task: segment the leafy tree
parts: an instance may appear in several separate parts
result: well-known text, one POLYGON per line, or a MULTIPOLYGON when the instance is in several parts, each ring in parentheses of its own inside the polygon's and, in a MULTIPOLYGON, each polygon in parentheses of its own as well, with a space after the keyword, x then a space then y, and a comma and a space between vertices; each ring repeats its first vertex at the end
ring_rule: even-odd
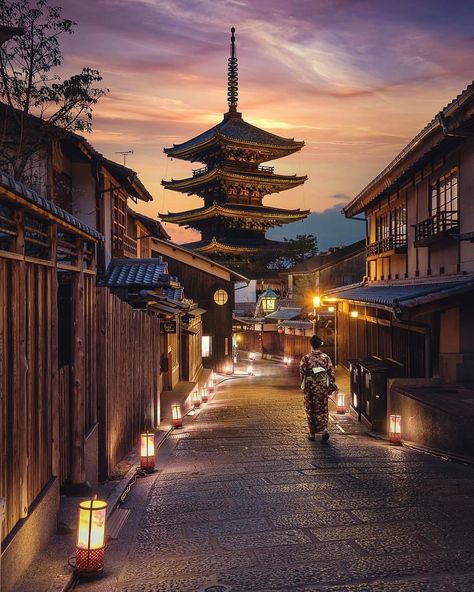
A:
POLYGON ((318 250, 317 237, 310 234, 302 234, 290 239, 284 238, 284 246, 280 255, 275 259, 269 263, 269 268, 274 269, 287 269, 312 257, 318 254, 318 250))
POLYGON ((0 143, 0 167, 7 170, 19 180, 25 180, 27 166, 33 156, 39 152, 64 130, 71 132, 90 132, 92 128, 92 108, 109 90, 95 86, 103 79, 97 70, 85 67, 78 73, 64 79, 56 72, 63 60, 60 44, 61 36, 73 34, 76 23, 62 17, 62 9, 57 6, 51 6, 48 0, 0 0, 0 24, 21 28, 23 32, 4 44, 0 51, 0 89, 2 124, 0 143))

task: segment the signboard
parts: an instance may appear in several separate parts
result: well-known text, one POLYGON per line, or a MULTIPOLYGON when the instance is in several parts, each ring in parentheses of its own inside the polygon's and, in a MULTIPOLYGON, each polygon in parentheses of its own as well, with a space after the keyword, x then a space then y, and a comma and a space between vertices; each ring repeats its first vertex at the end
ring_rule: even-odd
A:
POLYGON ((163 334, 176 334, 177 330, 177 323, 174 319, 174 321, 162 321, 160 324, 160 332, 163 334))

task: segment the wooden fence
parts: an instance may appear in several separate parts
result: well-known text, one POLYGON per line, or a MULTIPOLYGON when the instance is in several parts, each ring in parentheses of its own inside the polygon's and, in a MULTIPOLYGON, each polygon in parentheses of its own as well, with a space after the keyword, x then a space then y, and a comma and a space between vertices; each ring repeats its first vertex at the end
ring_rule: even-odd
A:
POLYGON ((52 450, 54 405, 52 384, 55 379, 56 366, 53 354, 55 345, 55 271, 50 267, 22 261, 0 258, 0 494, 8 500, 2 538, 11 530, 20 519, 26 517, 29 506, 53 476, 53 455, 52 450))
POLYGON ((136 445, 140 432, 146 429, 153 429, 159 422, 159 391, 158 387, 160 367, 159 336, 159 320, 133 308, 112 294, 105 288, 99 288, 98 293, 98 337, 97 360, 99 439, 99 464, 100 478, 105 479, 116 465, 136 445))

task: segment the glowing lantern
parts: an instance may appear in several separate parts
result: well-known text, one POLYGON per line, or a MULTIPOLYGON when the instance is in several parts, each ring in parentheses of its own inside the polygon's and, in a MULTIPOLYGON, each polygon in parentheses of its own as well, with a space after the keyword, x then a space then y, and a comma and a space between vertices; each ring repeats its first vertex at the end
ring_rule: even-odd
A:
POLYGON ((102 571, 104 567, 105 539, 105 529, 107 502, 94 499, 80 502, 78 516, 78 525, 76 545, 76 570, 79 574, 86 575, 93 575, 102 571))
POLYGON ((154 432, 146 432, 141 434, 140 435, 140 469, 147 471, 153 471, 155 467, 155 457, 154 432))
POLYGON ((350 312, 350 316, 353 318, 357 318, 359 313, 357 312, 359 311, 353 310, 350 312))
POLYGON ((193 394, 193 403, 194 409, 196 409, 200 408, 201 402, 201 400, 198 392, 196 389, 193 394))
POLYGON ((252 375, 253 373, 252 365, 248 365, 247 368, 247 373, 248 375, 252 375))
POLYGON ((328 312, 333 313, 335 312, 335 307, 333 306, 329 306, 328 308, 328 312))
POLYGON ((265 315, 275 311, 276 309, 276 305, 278 300, 278 296, 272 289, 268 289, 263 292, 259 298, 259 303, 263 312, 265 315))
POLYGON ((357 411, 358 405, 358 398, 356 393, 353 393, 353 406, 357 411))
POLYGON ((233 372, 233 368, 232 364, 227 364, 225 370, 226 374, 232 374, 233 372))
POLYGON ((237 360, 238 362, 237 357, 238 356, 234 356, 233 360, 235 365, 236 363, 237 365, 237 360))
POLYGON ((172 424, 174 428, 178 428, 182 427, 183 423, 182 422, 182 417, 181 408, 180 404, 173 404, 172 406, 171 404, 172 418, 172 424))
POLYGON ((208 389, 209 393, 213 394, 215 391, 215 384, 214 380, 211 375, 211 377, 208 383, 208 389))
POLYGON ((346 412, 345 398, 345 394, 343 393, 338 393, 337 396, 337 413, 340 414, 345 414, 346 412))
POLYGON ((321 305, 321 297, 317 295, 313 297, 313 307, 315 308, 319 308, 321 305))
POLYGON ((396 444, 401 444, 401 423, 402 419, 400 415, 390 415, 389 428, 389 442, 396 444))
POLYGON ((283 326, 278 326, 277 330, 278 334, 282 334, 284 330, 283 326))
POLYGON ((285 366, 288 364, 288 358, 286 356, 283 358, 283 362, 285 366))
POLYGON ((207 389, 206 385, 203 385, 201 391, 201 399, 202 403, 207 403, 208 401, 208 396, 207 389))
POLYGON ((254 361, 256 356, 255 352, 251 352, 249 355, 249 359, 250 361, 254 361))

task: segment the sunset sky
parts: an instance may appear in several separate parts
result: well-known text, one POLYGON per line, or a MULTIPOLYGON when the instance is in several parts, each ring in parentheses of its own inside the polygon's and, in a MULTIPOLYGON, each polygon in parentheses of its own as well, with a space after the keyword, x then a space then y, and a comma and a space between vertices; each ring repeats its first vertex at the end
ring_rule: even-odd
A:
MULTIPOLYGON (((299 232, 319 232, 322 248, 355 240, 362 231, 360 222, 346 222, 337 214, 344 203, 360 191, 439 110, 473 80, 474 28, 474 0, 252 0, 58 0, 64 16, 78 21, 77 33, 64 41, 65 71, 71 73, 85 65, 100 69, 110 93, 95 109, 94 131, 89 141, 109 158, 121 160, 117 151, 135 150, 126 164, 137 171, 156 199, 140 209, 149 215, 201 206, 201 200, 166 191, 160 185, 161 180, 188 176, 194 165, 164 158, 163 147, 184 141, 219 122, 226 108, 226 82, 230 27, 235 25, 239 63, 239 109, 247 121, 284 136, 307 142, 301 153, 275 162, 277 172, 307 174, 309 178, 304 186, 266 198, 266 205, 307 208, 316 213, 308 221, 281 228, 273 236, 292 236, 299 232)), ((168 224, 167 228, 178 242, 195 239, 193 235, 168 224)))

